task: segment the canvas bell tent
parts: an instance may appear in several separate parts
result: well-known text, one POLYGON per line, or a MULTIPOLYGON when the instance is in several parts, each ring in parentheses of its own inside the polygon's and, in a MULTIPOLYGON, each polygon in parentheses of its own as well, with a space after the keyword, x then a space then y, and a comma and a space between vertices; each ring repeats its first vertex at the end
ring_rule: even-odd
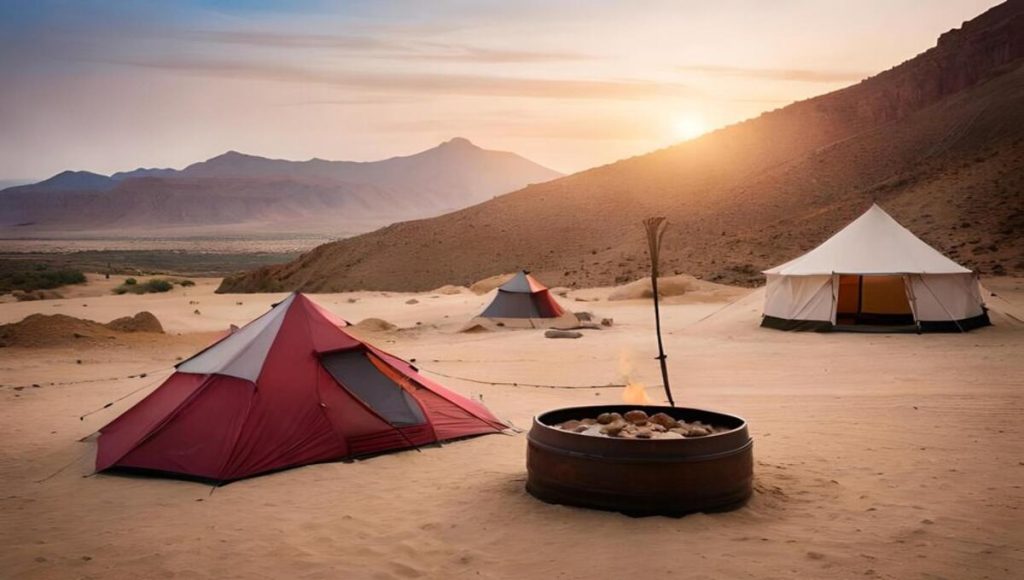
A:
POLYGON ((480 404, 454 393, 419 374, 411 364, 360 341, 343 330, 345 323, 300 294, 292 294, 268 312, 177 366, 176 372, 152 393, 99 431, 96 471, 118 468, 159 472, 221 482, 225 482, 286 468, 376 453, 475 435, 499 432, 506 426, 480 404))
POLYGON ((495 296, 488 306, 463 329, 502 327, 521 328, 572 328, 579 325, 579 320, 574 314, 563 309, 550 293, 549 289, 525 271, 520 271, 498 288, 495 296))
POLYGON ((877 205, 873 205, 868 211, 815 249, 789 262, 765 271, 767 282, 762 326, 788 330, 829 330, 932 331, 961 332, 989 324, 976 274, 946 257, 911 233, 877 205))

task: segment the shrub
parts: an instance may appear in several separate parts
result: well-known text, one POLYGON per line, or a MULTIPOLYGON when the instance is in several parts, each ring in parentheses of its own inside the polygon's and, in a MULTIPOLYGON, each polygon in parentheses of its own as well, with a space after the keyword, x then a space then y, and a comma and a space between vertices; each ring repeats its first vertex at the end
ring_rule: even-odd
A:
POLYGON ((143 285, 147 287, 147 292, 154 292, 158 293, 170 291, 173 287, 173 284, 163 279, 151 279, 143 285))
POLYGON ((46 263, 24 263, 17 261, 0 260, 0 295, 17 290, 25 291, 46 290, 72 284, 81 284, 86 282, 86 276, 80 271, 69 269, 52 269, 46 263))
POLYGON ((195 286, 195 282, 191 280, 187 279, 186 280, 182 280, 179 282, 180 286, 185 287, 190 287, 195 286))
POLYGON ((134 278, 128 278, 124 280, 123 284, 131 286, 132 285, 136 285, 138 281, 134 278))
POLYGON ((155 293, 161 293, 169 291, 173 288, 173 284, 167 280, 155 278, 140 284, 135 279, 131 284, 126 279, 125 283, 113 289, 114 293, 120 295, 128 293, 138 294, 155 293))

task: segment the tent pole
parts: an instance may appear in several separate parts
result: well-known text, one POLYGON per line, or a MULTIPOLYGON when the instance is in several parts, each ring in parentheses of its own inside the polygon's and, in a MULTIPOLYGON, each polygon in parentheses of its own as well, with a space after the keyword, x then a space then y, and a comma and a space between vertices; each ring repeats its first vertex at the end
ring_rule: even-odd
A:
POLYGON ((646 230, 651 264, 651 272, 652 292, 654 304, 657 340, 659 353, 657 358, 659 362, 666 396, 671 406, 675 405, 670 387, 666 361, 667 357, 664 351, 661 329, 658 284, 660 247, 665 230, 666 218, 662 217, 652 217, 643 221, 646 230))

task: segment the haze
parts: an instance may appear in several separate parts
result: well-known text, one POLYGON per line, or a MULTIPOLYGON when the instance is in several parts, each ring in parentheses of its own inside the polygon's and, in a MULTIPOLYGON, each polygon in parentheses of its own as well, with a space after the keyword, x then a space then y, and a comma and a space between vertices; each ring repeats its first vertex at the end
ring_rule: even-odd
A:
POLYGON ((641 9, 629 2, 287 2, 194 1, 190 2, 64 2, 48 0, 3 3, 0 19, 0 178, 42 178, 71 167, 107 173, 137 167, 177 167, 233 149, 271 157, 370 160, 415 152, 459 134, 489 148, 513 151, 561 172, 576 171, 655 149, 799 100, 845 86, 909 58, 934 42, 935 36, 997 3, 990 0, 893 0, 846 3, 798 1, 646 2, 641 9))

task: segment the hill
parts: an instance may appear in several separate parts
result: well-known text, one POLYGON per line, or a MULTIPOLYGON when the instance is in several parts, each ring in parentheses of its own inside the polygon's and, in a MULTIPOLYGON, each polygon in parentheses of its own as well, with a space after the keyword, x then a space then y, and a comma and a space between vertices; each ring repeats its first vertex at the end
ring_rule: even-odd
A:
POLYGON ((617 284, 643 276, 647 257, 640 219, 654 215, 666 215, 670 223, 662 256, 664 272, 693 274, 712 281, 751 285, 761 281, 759 271, 790 259, 817 245, 876 201, 919 236, 958 261, 989 274, 1024 273, 1024 45, 1024 1, 1006 2, 940 37, 936 46, 904 63, 850 87, 788 106, 675 146, 523 189, 445 216, 396 224, 371 233, 321 246, 289 263, 225 279, 220 291, 304 290, 331 291, 362 289, 425 290, 445 284, 467 284, 490 275, 529 267, 551 285, 579 286, 617 284))
POLYGON ((107 176, 86 172, 67 171, 45 181, 0 191, 0 233, 21 237, 39 232, 104 231, 151 233, 153 228, 188 228, 194 235, 204 228, 230 227, 235 231, 309 231, 349 233, 401 219, 431 216, 472 205, 528 184, 550 180, 561 175, 513 153, 486 150, 458 137, 414 155, 373 162, 352 162, 315 159, 300 162, 265 158, 232 151, 182 169, 139 169, 107 176))

